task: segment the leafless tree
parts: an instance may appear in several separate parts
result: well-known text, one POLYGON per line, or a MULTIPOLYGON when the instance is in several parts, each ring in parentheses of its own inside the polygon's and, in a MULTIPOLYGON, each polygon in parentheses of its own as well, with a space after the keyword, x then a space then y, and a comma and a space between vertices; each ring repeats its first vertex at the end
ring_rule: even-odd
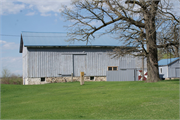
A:
POLYGON ((86 41, 87 43, 92 39, 94 39, 94 33, 100 30, 105 30, 104 34, 109 33, 115 34, 119 40, 124 42, 124 47, 133 46, 123 50, 119 49, 118 48, 114 49, 114 55, 118 57, 124 55, 129 54, 137 56, 145 56, 147 59, 147 67, 148 75, 147 82, 155 82, 159 81, 158 62, 157 48, 162 48, 173 45, 180 44, 174 41, 163 44, 157 44, 156 36, 156 32, 162 27, 159 26, 165 25, 165 21, 172 21, 175 23, 179 24, 179 18, 171 12, 172 7, 168 0, 76 0, 71 3, 74 9, 71 9, 66 6, 63 7, 62 15, 65 16, 66 20, 74 22, 71 26, 68 26, 70 31, 68 34, 70 37, 69 41, 73 41, 75 40, 82 41, 86 41), (99 23, 98 25, 94 25, 93 22, 99 23))
POLYGON ((11 76, 11 71, 10 73, 9 69, 5 68, 3 68, 2 73, 2 78, 7 78, 11 76))
POLYGON ((2 84, 5 83, 9 84, 10 80, 9 76, 10 78, 11 74, 12 73, 8 70, 10 69, 4 68, 3 68, 1 72, 1 77, 2 75, 1 82, 2 84))
MULTIPOLYGON (((157 40, 158 44, 166 44, 176 42, 178 43, 180 39, 180 34, 179 36, 180 31, 179 28, 178 23, 173 23, 172 21, 168 21, 168 23, 164 26, 162 27, 160 32, 157 33, 157 40)), ((179 45, 177 44, 170 46, 164 46, 163 48, 159 48, 158 55, 159 59, 161 59, 165 53, 166 54, 175 57, 179 57, 179 51, 178 53, 179 47, 179 45)))

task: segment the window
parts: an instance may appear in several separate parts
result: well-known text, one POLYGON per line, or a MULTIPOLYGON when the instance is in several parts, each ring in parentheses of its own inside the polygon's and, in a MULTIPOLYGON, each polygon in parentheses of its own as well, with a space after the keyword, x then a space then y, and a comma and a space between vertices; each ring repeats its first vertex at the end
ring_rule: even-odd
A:
POLYGON ((45 80, 45 78, 41 78, 41 82, 44 82, 45 80))
POLYGON ((108 69, 108 71, 117 71, 118 69, 118 67, 116 66, 109 66, 108 69))
POLYGON ((160 73, 162 73, 162 68, 160 68, 160 73))
POLYGON ((113 70, 117 70, 117 67, 113 67, 113 70))
POLYGON ((108 71, 112 71, 112 67, 108 67, 108 71))
POLYGON ((90 80, 94 80, 94 76, 90 76, 90 80))

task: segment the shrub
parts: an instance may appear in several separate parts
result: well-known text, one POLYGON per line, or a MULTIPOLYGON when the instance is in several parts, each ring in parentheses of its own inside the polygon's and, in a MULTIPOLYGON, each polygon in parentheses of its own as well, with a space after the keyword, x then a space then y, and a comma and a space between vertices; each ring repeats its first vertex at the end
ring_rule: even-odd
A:
POLYGON ((6 68, 5 67, 2 71, 1 85, 2 84, 9 84, 22 85, 23 83, 22 77, 19 75, 11 74, 9 70, 6 68))

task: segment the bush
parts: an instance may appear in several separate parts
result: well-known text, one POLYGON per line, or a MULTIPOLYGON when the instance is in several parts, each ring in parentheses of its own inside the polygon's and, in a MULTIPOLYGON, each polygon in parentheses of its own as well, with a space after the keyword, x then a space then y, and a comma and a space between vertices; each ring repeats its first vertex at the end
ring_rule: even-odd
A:
POLYGON ((22 77, 19 75, 11 74, 10 71, 6 68, 5 67, 2 71, 1 85, 2 84, 11 84, 22 85, 23 83, 22 77))

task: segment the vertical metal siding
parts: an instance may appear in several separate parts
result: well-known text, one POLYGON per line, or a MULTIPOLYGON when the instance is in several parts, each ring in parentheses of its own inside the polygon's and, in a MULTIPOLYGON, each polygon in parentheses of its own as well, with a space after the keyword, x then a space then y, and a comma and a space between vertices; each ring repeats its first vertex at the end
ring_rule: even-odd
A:
POLYGON ((86 55, 74 55, 74 76, 80 76, 80 72, 84 72, 86 76, 87 73, 86 72, 87 67, 86 69, 86 55))
MULTIPOLYGON (((29 65, 28 71, 29 77, 56 77, 60 76, 57 74, 71 74, 73 71, 73 67, 75 67, 75 65, 80 66, 82 66, 82 61, 81 62, 77 62, 73 64, 74 61, 82 59, 77 57, 76 58, 77 54, 87 53, 85 59, 83 57, 82 60, 86 60, 85 61, 86 72, 86 76, 106 76, 107 67, 110 66, 119 66, 118 69, 123 68, 135 68, 139 65, 136 64, 138 59, 130 56, 127 56, 119 58, 113 58, 107 54, 111 51, 113 50, 107 48, 99 49, 101 48, 97 49, 85 48, 87 49, 81 48, 66 49, 64 48, 55 49, 49 48, 40 49, 28 48, 29 52, 28 67, 29 65), (73 60, 73 56, 75 56, 74 58, 73 60)), ((81 56, 83 55, 78 55, 81 56)))
POLYGON ((27 47, 24 47, 23 45, 23 51, 22 55, 23 63, 23 80, 26 80, 24 79, 28 77, 28 67, 27 69, 28 65, 27 63, 28 59, 28 54, 27 47))
POLYGON ((134 69, 123 69, 125 70, 113 71, 107 71, 107 81, 135 81, 134 73, 134 69))
MULTIPOLYGON (((176 78, 177 77, 178 78, 179 77, 178 72, 180 68, 180 60, 178 60, 169 65, 165 67, 169 68, 168 69, 168 73, 167 78, 176 78)), ((180 74, 180 73, 179 72, 179 74, 180 74)))
MULTIPOLYGON (((59 73, 62 74, 69 74, 73 73, 73 68, 72 55, 61 55, 61 60, 59 60, 60 66, 61 69, 60 69, 59 73)), ((54 62, 56 62, 55 60, 54 62)))
POLYGON ((176 75, 176 78, 180 78, 180 68, 176 68, 175 70, 176 74, 175 72, 176 75))

